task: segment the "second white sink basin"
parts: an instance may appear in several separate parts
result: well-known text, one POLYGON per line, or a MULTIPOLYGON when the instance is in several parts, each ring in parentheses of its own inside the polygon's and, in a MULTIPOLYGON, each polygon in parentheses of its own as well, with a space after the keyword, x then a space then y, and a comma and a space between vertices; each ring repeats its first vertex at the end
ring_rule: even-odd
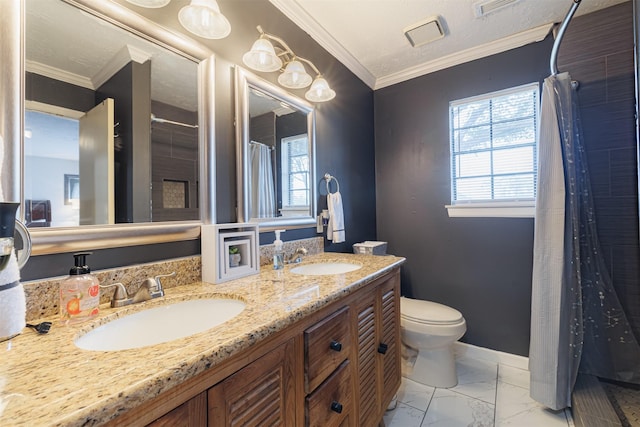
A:
POLYGON ((185 337, 208 330, 233 318, 242 312, 245 307, 245 302, 233 299, 193 299, 147 309, 128 315, 105 324, 75 339, 75 345, 81 349, 97 351, 112 351, 138 348, 162 343, 185 337))
POLYGON ((343 274, 360 269, 363 266, 350 263, 331 262, 329 263, 319 263, 302 265, 291 269, 291 273, 305 275, 328 275, 343 274))

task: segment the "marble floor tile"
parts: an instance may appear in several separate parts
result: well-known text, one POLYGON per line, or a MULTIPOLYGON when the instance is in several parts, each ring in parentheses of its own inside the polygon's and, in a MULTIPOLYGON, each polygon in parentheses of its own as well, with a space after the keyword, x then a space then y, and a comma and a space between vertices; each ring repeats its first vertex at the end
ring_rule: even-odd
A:
POLYGON ((495 404, 497 373, 497 363, 483 360, 472 359, 465 357, 460 357, 456 361, 458 380, 458 385, 450 390, 474 398, 479 399, 491 404, 495 404))
POLYGON ((385 427, 420 427, 422 421, 425 415, 424 411, 412 407, 399 402, 394 410, 386 412, 383 419, 385 427))
POLYGON ((426 410, 436 388, 421 384, 406 378, 403 378, 397 397, 398 401, 417 409, 424 411, 426 410))
POLYGON ((495 424, 496 427, 510 426, 523 427, 568 427, 568 422, 564 411, 552 411, 545 408, 529 397, 529 392, 528 388, 524 388, 503 382, 499 382, 498 385, 495 424))
POLYGON ((421 427, 492 427, 494 424, 494 405, 445 389, 436 389, 421 427))
POLYGON ((500 364, 498 368, 498 381, 503 382, 524 388, 529 389, 530 383, 530 371, 500 364))

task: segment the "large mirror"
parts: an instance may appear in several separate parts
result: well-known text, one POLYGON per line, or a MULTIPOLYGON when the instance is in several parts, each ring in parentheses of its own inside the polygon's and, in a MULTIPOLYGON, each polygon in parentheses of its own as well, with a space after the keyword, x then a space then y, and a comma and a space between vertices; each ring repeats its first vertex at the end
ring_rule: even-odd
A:
MULTIPOLYGON (((200 224, 214 222, 213 193, 213 56, 210 50, 189 38, 166 30, 124 7, 108 1, 74 0, 23 0, 25 19, 21 26, 25 39, 24 73, 21 77, 24 93, 20 107, 25 112, 20 161, 12 165, 13 175, 23 185, 19 189, 23 218, 31 229, 35 254, 174 241, 198 238, 200 224)), ((5 139, 5 153, 15 150, 16 141, 5 139)), ((2 107, 6 111, 17 107, 5 103, 2 107)))
POLYGON ((303 227, 315 224, 316 203, 315 180, 315 119, 313 106, 299 98, 237 66, 236 71, 236 97, 239 221, 258 222, 262 228, 303 227))

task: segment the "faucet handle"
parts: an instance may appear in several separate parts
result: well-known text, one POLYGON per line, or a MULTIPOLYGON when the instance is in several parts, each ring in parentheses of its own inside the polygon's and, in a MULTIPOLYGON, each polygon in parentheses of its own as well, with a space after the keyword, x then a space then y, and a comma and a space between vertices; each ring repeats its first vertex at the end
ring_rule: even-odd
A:
POLYGON ((118 307, 129 304, 130 299, 128 295, 127 291, 124 285, 119 282, 106 285, 99 284, 100 288, 105 288, 116 287, 114 294, 111 301, 111 307, 118 307))
POLYGON ((149 278, 148 277, 147 281, 152 281, 154 286, 149 289, 152 289, 157 292, 164 294, 164 290, 160 279, 164 277, 171 277, 176 275, 176 274, 175 270, 174 272, 168 274, 156 275, 153 279, 149 278))

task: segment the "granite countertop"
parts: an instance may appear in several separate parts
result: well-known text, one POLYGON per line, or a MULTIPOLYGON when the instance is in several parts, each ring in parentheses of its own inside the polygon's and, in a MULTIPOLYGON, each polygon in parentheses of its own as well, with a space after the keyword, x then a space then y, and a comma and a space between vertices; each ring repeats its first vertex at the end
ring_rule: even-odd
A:
POLYGON ((60 326, 55 323, 47 335, 39 335, 27 328, 20 335, 0 345, 0 426, 88 426, 102 424, 221 362, 362 286, 402 264, 404 257, 325 253, 304 258, 303 264, 322 262, 349 262, 363 265, 359 270, 340 275, 308 276, 290 273, 291 265, 277 273, 268 266, 262 267, 260 274, 217 285, 199 282, 167 289, 165 297, 126 307, 114 309, 104 304, 97 318, 75 326, 60 326), (246 309, 232 320, 201 333, 169 342, 136 349, 106 352, 81 350, 73 344, 74 338, 110 320, 146 308, 187 299, 225 296, 246 302, 246 309))

